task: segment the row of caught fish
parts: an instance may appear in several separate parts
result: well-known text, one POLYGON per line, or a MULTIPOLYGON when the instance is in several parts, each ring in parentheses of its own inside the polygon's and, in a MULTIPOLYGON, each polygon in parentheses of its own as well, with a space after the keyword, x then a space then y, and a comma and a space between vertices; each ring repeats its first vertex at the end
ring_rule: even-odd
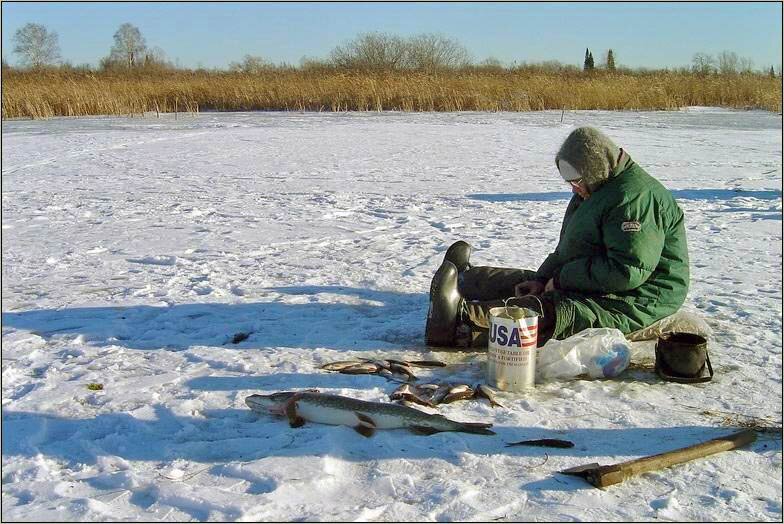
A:
POLYGON ((418 380, 411 367, 431 368, 436 367, 443 367, 447 364, 439 361, 429 360, 419 360, 411 361, 391 359, 367 359, 362 358, 358 359, 332 362, 322 365, 320 368, 328 371, 335 371, 346 374, 376 374, 391 380, 401 381, 396 375, 406 376, 405 382, 418 380))
POLYGON ((376 374, 400 382, 396 375, 406 376, 404 383, 389 396, 393 400, 434 407, 439 404, 474 398, 487 398, 492 406, 502 406, 495 399, 493 391, 487 386, 480 384, 473 388, 466 384, 441 383, 437 384, 424 384, 414 385, 410 383, 418 379, 411 367, 433 368, 447 366, 443 362, 432 360, 417 360, 411 361, 391 359, 369 359, 361 358, 351 360, 332 362, 322 365, 321 369, 348 374, 376 374))
POLYGON ((394 400, 433 407, 440 404, 475 398, 486 398, 493 407, 504 407, 496 399, 493 390, 484 384, 479 384, 473 388, 466 384, 443 383, 435 384, 421 384, 415 385, 407 383, 401 385, 390 395, 390 399, 394 400))

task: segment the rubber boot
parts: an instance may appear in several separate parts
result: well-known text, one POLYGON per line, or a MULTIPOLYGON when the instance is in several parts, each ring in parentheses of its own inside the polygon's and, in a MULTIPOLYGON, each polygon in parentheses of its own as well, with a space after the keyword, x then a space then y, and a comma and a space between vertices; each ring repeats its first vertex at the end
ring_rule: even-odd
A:
POLYGON ((454 243, 449 247, 443 260, 452 262, 456 267, 459 273, 462 273, 471 267, 469 260, 472 250, 471 245, 466 242, 461 240, 454 243))
POLYGON ((430 290, 430 303, 425 331, 425 343, 429 346, 453 346, 455 341, 455 333, 463 300, 458 291, 458 269, 452 262, 445 260, 433 277, 430 290))

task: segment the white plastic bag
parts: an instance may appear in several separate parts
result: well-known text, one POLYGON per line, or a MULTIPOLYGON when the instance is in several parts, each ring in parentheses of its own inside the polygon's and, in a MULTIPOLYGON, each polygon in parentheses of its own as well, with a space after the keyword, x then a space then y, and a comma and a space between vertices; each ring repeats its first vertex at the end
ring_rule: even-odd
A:
POLYGON ((591 378, 615 377, 629 366, 631 351, 630 345, 621 331, 613 328, 589 328, 563 340, 551 339, 537 350, 536 381, 539 382, 556 379, 571 379, 585 374, 591 378))

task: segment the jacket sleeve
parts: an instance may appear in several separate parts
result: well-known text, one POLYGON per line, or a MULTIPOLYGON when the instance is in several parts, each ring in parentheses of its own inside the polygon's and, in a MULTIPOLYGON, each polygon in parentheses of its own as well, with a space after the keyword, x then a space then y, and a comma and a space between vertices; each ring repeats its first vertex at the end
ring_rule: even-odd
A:
POLYGON ((543 283, 547 282, 551 278, 552 278, 556 271, 560 262, 560 257, 556 251, 548 255, 537 271, 535 279, 543 283))
MULTIPOLYGON (((562 257, 558 251, 558 246, 556 250, 548 255, 536 272, 536 279, 544 283, 554 276, 563 262, 562 257)), ((575 194, 571 199, 566 209, 559 237, 559 246, 560 240, 563 236, 567 224, 576 210, 583 201, 575 194)))
POLYGON ((644 283, 658 266, 664 245, 665 232, 655 209, 656 205, 650 201, 644 206, 639 200, 630 204, 610 210, 602 222, 603 249, 588 257, 571 260, 562 266, 554 275, 554 283, 557 289, 599 293, 615 293, 635 289, 644 283))

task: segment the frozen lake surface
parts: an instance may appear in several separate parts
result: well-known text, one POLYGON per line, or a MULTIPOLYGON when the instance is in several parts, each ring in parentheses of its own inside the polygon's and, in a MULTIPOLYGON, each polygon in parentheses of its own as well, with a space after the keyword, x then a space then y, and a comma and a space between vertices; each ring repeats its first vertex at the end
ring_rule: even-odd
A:
POLYGON ((3 520, 433 521, 570 520, 780 521, 782 517, 782 444, 780 434, 761 433, 754 445, 634 478, 602 491, 557 471, 588 463, 612 464, 730 434, 750 416, 782 424, 782 122, 779 114, 691 108, 677 112, 567 112, 509 113, 381 114, 237 113, 155 118, 93 118, 3 122, 2 409, 3 520), (382 402, 397 385, 381 377, 328 374, 319 365, 354 357, 438 358, 451 365, 421 374, 426 379, 484 382, 484 354, 432 352, 422 344, 429 283, 449 244, 460 238, 474 245, 473 264, 535 268, 554 247, 570 192, 555 170, 554 154, 571 129, 582 124, 600 127, 675 194, 686 215, 693 281, 685 308, 699 313, 714 330, 709 347, 715 380, 698 386, 663 382, 653 373, 651 344, 637 345, 632 367, 617 379, 546 382, 527 395, 500 394, 502 409, 474 400, 440 406, 439 411, 453 420, 494 423, 495 436, 446 433, 420 437, 402 430, 382 430, 368 440, 349 428, 310 424, 293 430, 283 419, 253 414, 243 403, 248 394, 308 388, 382 402), (577 445, 570 449, 504 447, 509 442, 540 438, 567 438, 577 445), (243 342, 231 343, 236 333, 250 333, 243 342))

